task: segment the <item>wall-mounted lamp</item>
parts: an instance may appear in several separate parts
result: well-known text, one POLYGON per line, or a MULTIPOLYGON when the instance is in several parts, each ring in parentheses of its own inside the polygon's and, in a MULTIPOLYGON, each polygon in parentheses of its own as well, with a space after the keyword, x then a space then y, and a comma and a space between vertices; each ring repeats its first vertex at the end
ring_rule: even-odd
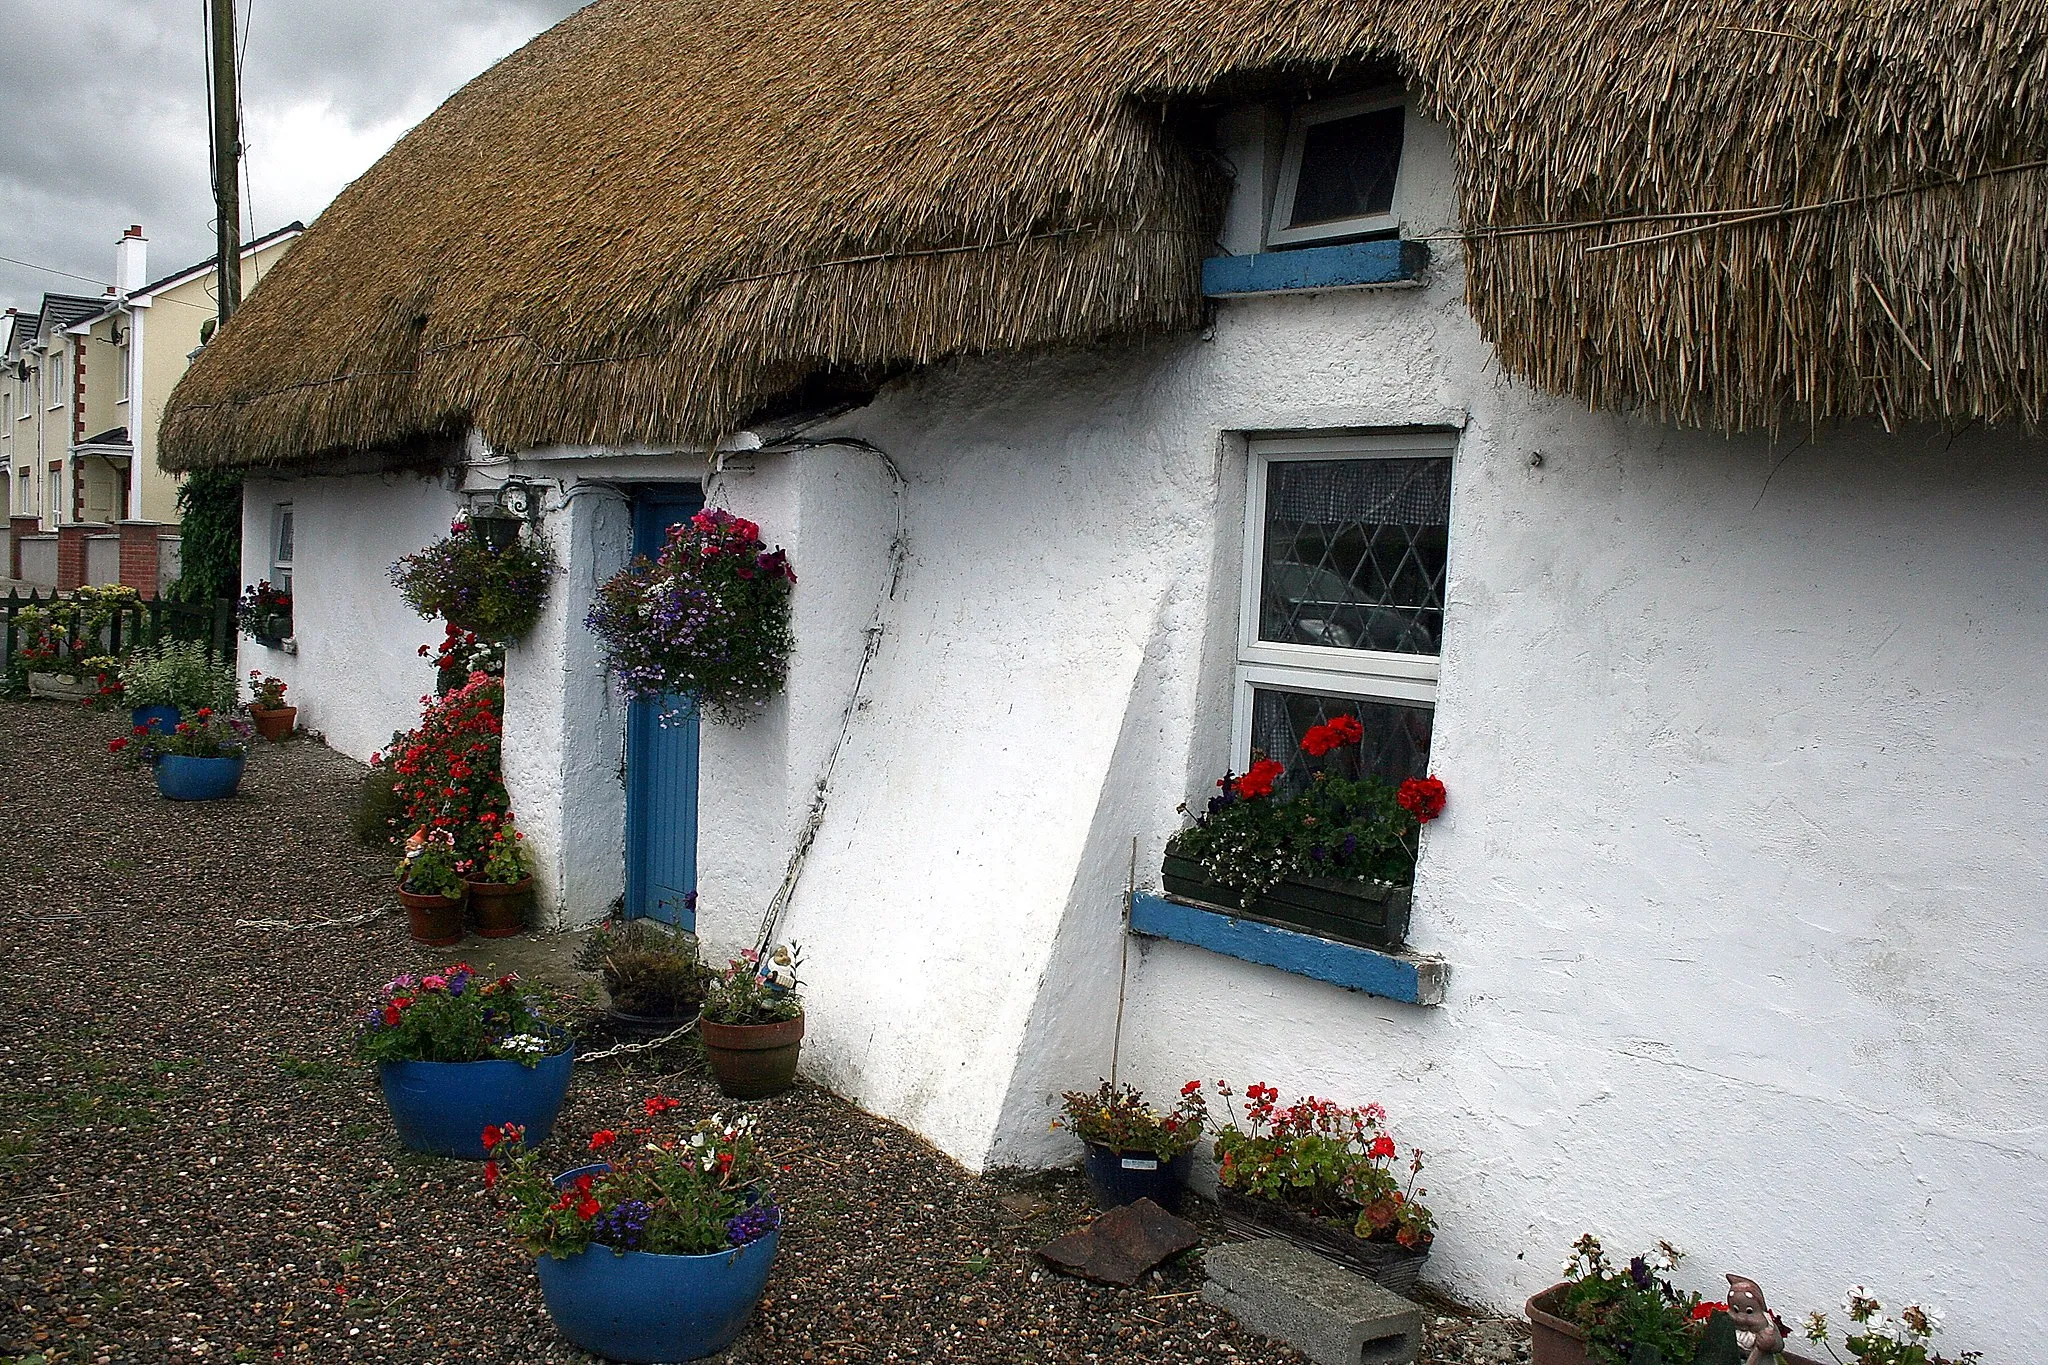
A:
POLYGON ((545 509, 544 487, 515 477, 494 490, 471 494, 468 518, 473 531, 493 553, 501 553, 516 542, 522 524, 538 527, 545 509))

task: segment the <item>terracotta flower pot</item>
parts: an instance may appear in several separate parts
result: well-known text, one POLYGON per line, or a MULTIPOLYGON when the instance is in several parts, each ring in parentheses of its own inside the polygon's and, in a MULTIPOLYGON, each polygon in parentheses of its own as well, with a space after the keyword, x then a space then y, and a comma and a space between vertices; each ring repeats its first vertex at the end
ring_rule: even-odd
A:
POLYGON ((428 946, 443 947, 458 943, 463 935, 463 898, 414 893, 399 887, 399 899, 408 912, 409 928, 413 940, 428 946))
POLYGON ((467 885, 473 930, 482 938, 503 938, 520 934, 525 927, 527 910, 531 907, 533 881, 530 875, 516 883, 508 884, 470 880, 467 885))
MULTIPOLYGON (((1583 1328, 1559 1315, 1561 1300, 1568 1286, 1561 1281, 1525 1301, 1525 1312, 1531 1327, 1531 1365, 1586 1365, 1588 1358, 1586 1334, 1583 1328)), ((1810 1358, 1786 1351, 1781 1358, 1783 1365, 1818 1365, 1810 1358)))
POLYGON ((297 707, 261 708, 250 706, 249 713, 259 734, 268 741, 281 741, 290 735, 294 729, 297 707))
POLYGON ((708 1061, 723 1093, 729 1097, 745 1099, 765 1098, 785 1091, 794 1082, 805 1021, 801 1014, 794 1019, 764 1024, 734 1025, 701 1020, 698 1027, 708 1061))

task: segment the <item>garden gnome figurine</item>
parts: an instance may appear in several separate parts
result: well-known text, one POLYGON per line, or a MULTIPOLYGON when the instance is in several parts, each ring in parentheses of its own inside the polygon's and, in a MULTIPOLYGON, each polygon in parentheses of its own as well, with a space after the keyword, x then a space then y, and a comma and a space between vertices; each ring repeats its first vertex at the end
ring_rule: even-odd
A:
POLYGON ((1746 1365, 1779 1365, 1785 1346, 1784 1332, 1766 1304, 1762 1291, 1755 1281, 1731 1274, 1727 1276, 1729 1284, 1728 1314, 1735 1329, 1737 1346, 1747 1351, 1746 1365))

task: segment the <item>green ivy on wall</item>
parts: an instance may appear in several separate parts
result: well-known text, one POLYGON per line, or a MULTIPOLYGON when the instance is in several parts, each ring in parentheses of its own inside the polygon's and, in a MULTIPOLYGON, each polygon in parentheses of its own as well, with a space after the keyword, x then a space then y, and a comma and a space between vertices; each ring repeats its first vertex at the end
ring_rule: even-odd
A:
POLYGON ((201 470, 188 473, 176 496, 181 516, 181 573, 169 595, 187 601, 238 597, 241 587, 242 472, 238 470, 201 470))

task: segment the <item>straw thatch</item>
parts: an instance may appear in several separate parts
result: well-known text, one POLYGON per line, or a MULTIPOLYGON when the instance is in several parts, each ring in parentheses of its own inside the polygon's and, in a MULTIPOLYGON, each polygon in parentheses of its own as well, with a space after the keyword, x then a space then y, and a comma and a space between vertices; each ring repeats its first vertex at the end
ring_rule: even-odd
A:
POLYGON ((1604 408, 1641 408, 1674 422, 1741 431, 1854 418, 2042 423, 2048 331, 2048 0, 1461 0, 1282 0, 1262 5, 1196 0, 598 0, 468 85, 338 198, 203 355, 174 395, 162 442, 167 466, 290 463, 475 428, 497 446, 705 441, 819 375, 888 372, 950 355, 1186 328, 1200 317, 1199 261, 1212 252, 1227 176, 1201 149, 1202 104, 1256 80, 1310 82, 1370 61, 1399 72, 1450 130, 1460 170, 1469 305, 1510 373, 1604 408))

